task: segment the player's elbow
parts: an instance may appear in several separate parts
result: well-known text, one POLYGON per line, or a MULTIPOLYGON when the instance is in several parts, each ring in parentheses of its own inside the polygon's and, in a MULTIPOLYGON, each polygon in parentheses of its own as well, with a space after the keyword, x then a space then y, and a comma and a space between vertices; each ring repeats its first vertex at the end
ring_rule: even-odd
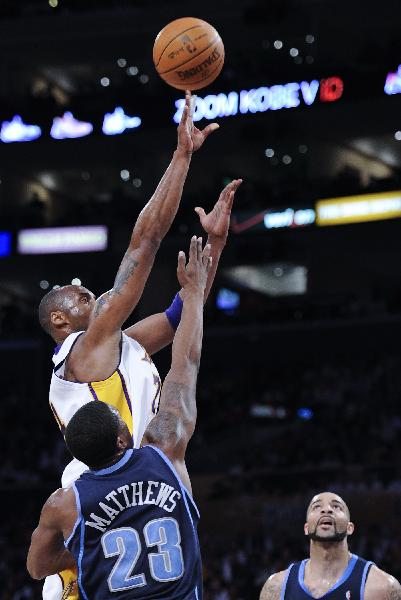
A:
POLYGON ((26 566, 27 566, 27 570, 32 579, 39 580, 40 580, 44 578, 47 574, 41 566, 42 565, 36 564, 36 563, 34 559, 33 559, 28 555, 26 566))

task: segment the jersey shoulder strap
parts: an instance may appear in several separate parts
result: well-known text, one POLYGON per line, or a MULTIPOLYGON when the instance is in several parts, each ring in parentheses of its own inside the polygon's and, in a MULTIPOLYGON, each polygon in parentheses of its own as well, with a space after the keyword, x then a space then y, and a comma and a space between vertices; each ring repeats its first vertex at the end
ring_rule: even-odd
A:
POLYGON ((55 372, 61 367, 72 348, 77 339, 85 331, 75 332, 70 334, 64 341, 61 346, 57 346, 53 355, 52 360, 55 366, 54 369, 55 372))

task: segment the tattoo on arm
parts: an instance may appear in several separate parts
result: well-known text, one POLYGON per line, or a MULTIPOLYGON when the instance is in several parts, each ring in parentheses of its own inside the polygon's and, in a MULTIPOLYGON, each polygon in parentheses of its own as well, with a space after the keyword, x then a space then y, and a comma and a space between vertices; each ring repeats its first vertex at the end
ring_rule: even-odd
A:
POLYGON ((105 305, 106 303, 107 305, 107 297, 101 297, 97 302, 94 312, 94 316, 97 317, 102 311, 105 305))
POLYGON ((140 263, 133 258, 127 255, 123 260, 116 277, 113 288, 114 293, 119 294, 121 293, 122 289, 128 280, 132 275, 139 264, 140 263))

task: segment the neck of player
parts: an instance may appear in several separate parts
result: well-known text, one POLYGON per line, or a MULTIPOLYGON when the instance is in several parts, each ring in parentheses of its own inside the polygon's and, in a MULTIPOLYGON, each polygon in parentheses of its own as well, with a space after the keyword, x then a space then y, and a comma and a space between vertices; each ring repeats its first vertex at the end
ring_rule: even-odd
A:
POLYGON ((342 574, 346 568, 351 558, 351 554, 348 548, 347 540, 345 539, 339 542, 321 542, 311 541, 310 548, 310 559, 307 564, 306 568, 313 577, 320 577, 324 578, 329 577, 337 580, 342 574))

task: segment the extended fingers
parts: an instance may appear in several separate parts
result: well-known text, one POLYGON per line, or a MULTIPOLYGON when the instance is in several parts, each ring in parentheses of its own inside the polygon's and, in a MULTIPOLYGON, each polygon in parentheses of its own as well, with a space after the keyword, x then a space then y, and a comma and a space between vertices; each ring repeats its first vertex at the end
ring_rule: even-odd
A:
POLYGON ((184 272, 185 270, 186 261, 186 257, 185 252, 181 251, 180 251, 178 255, 177 273, 180 274, 184 272))
POLYGON ((197 252, 198 241, 197 236, 192 236, 190 243, 189 256, 189 262, 192 263, 197 261, 197 252))

